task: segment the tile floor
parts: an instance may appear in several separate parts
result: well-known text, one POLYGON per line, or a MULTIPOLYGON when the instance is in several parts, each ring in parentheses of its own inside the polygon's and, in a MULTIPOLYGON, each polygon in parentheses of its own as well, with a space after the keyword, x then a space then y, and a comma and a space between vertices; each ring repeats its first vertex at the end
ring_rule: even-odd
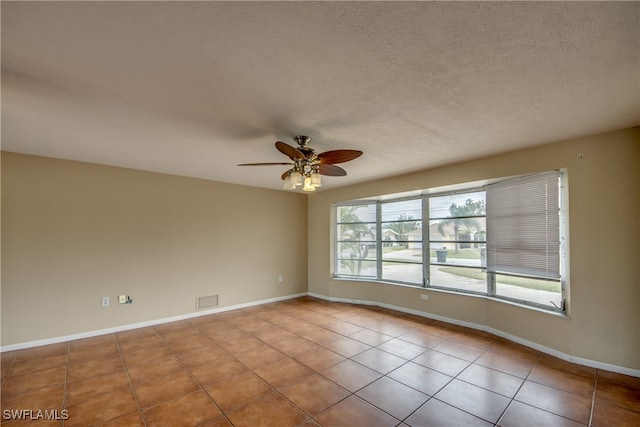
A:
POLYGON ((571 364, 489 334, 388 310, 319 300, 307 297, 69 342, 1 354, 3 425, 72 426, 318 426, 640 426, 640 379, 571 364), (8 411, 25 409, 29 418, 46 417, 36 410, 45 410, 59 420, 6 420, 8 411))

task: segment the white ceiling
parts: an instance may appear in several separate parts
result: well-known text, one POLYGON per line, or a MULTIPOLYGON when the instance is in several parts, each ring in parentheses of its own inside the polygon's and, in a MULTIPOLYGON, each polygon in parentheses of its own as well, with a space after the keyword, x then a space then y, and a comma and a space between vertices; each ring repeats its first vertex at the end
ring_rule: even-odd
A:
POLYGON ((424 169, 439 165, 560 140, 640 125, 640 3, 557 2, 553 3, 499 2, 2 2, 2 150, 61 158, 279 189, 284 166, 238 167, 238 163, 288 161, 274 146, 276 139, 294 145, 293 135, 307 134, 317 151, 345 148, 363 150, 364 156, 343 165, 349 176, 324 178, 324 189, 424 169))

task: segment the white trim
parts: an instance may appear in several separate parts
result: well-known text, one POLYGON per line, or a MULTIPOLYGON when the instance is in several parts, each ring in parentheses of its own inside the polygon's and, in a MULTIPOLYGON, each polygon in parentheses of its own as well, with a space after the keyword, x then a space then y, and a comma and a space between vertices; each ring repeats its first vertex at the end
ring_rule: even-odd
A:
POLYGON ((2 346, 0 346, 0 352, 12 351, 86 338, 112 333, 188 319, 276 302, 307 296, 333 302, 349 303, 370 306, 377 306, 414 315, 487 332, 556 357, 569 362, 604 370, 636 377, 640 377, 640 370, 574 356, 556 350, 502 331, 486 326, 437 315, 394 305, 372 301, 330 297, 311 292, 302 293, 273 298, 230 306, 217 308, 142 322, 58 337, 2 346))
POLYGON ((120 326, 96 330, 74 334, 38 340, 2 346, 0 346, 0 353, 3 352, 24 349, 63 342, 92 337, 134 329, 182 320, 244 308, 292 299, 307 296, 307 292, 302 293, 273 298, 230 306, 216 308, 163 318, 120 326))
POLYGON ((379 302, 329 297, 324 295, 308 292, 309 296, 333 302, 339 302, 371 306, 377 306, 414 315, 487 332, 553 356, 569 362, 590 367, 637 377, 640 377, 640 370, 579 357, 567 354, 554 349, 487 326, 463 321, 452 318, 432 314, 421 311, 379 302))

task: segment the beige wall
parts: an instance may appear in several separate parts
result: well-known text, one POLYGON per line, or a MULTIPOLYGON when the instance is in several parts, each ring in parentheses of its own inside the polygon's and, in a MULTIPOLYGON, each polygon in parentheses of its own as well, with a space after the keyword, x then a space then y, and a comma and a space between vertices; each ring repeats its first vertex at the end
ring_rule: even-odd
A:
POLYGON ((307 292, 306 199, 303 195, 83 163, 7 153, 2 153, 2 301, 2 346, 57 337, 193 313, 197 295, 219 294, 222 307, 307 292), (119 305, 114 301, 117 295, 127 293, 134 299, 132 305, 119 305), (100 308, 102 296, 111 296, 111 307, 100 308), (285 283, 278 283, 278 275, 283 275, 285 283))
POLYGON ((1 290, 2 346, 193 313, 196 295, 219 294, 221 307, 241 304, 308 291, 328 297, 378 302, 485 326, 576 357, 640 370, 640 142, 640 127, 451 165, 418 173, 305 195, 2 152, 2 241, 1 290), (568 168, 570 204, 570 319, 499 302, 475 297, 394 285, 331 280, 331 207, 334 202, 547 170, 555 168, 568 168), (113 303, 119 293, 129 293, 135 301, 130 306, 113 303), (100 308, 100 297, 111 296, 112 306, 100 308), (427 302, 418 298, 425 292, 431 296, 427 302), (284 275, 285 283, 277 284, 279 274, 284 275))
POLYGON ((640 127, 538 147, 457 164, 408 175, 321 192, 309 196, 309 292, 330 297, 378 302, 472 323, 503 332, 574 357, 640 370, 640 127), (549 170, 567 167, 569 184, 570 249, 569 318, 481 298, 386 284, 337 280, 331 279, 331 225, 332 203, 355 199, 549 170), (430 293, 429 301, 419 300, 420 293, 430 293))

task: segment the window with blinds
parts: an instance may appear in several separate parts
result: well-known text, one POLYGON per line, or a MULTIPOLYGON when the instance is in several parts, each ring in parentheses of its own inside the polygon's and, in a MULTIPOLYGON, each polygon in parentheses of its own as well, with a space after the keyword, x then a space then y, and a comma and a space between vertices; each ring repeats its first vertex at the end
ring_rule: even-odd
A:
POLYGON ((410 285, 485 296, 556 311, 565 311, 565 271, 567 262, 563 237, 568 226, 564 210, 564 176, 562 170, 542 173, 496 181, 482 187, 470 182, 468 189, 447 190, 429 189, 416 196, 385 195, 369 200, 343 202, 336 205, 334 268, 334 277, 410 285))
POLYGON ((560 176, 558 171, 544 173, 513 179, 487 186, 487 270, 493 273, 508 273, 550 279, 560 279, 560 176))

